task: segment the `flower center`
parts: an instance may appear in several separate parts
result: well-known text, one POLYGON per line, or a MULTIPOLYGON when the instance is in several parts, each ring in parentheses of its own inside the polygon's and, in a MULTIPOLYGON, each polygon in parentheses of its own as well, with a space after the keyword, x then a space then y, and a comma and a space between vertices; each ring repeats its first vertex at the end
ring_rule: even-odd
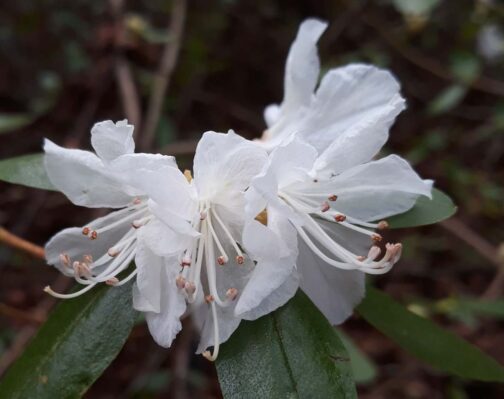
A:
POLYGON ((123 280, 118 280, 117 275, 126 269, 134 258, 136 254, 137 229, 146 224, 152 219, 145 200, 137 198, 127 207, 92 222, 82 229, 82 234, 91 240, 107 240, 109 235, 117 236, 117 232, 123 232, 119 239, 95 260, 91 254, 85 254, 79 259, 72 259, 65 253, 60 254, 60 261, 62 265, 75 279, 79 283, 86 287, 71 294, 62 294, 55 292, 48 286, 43 290, 55 297, 65 299, 76 297, 90 290, 99 283, 104 283, 114 286, 120 286, 131 280, 137 273, 136 269, 123 280))
POLYGON ((225 224, 214 207, 207 201, 201 201, 199 207, 199 216, 192 224, 193 228, 199 232, 200 236, 193 239, 188 247, 182 254, 180 263, 182 267, 181 271, 176 280, 176 284, 179 290, 183 292, 188 302, 192 304, 203 289, 202 270, 204 266, 208 290, 205 296, 206 302, 210 305, 214 329, 214 345, 213 354, 206 350, 203 354, 207 359, 212 361, 217 358, 219 349, 219 327, 217 313, 217 307, 229 307, 238 295, 238 290, 233 287, 228 288, 225 294, 225 298, 221 298, 217 288, 217 265, 225 267, 231 257, 229 251, 233 251, 235 256, 235 262, 239 265, 243 264, 245 260, 244 254, 231 232, 230 228, 225 224), (218 256, 214 253, 217 248, 218 256))

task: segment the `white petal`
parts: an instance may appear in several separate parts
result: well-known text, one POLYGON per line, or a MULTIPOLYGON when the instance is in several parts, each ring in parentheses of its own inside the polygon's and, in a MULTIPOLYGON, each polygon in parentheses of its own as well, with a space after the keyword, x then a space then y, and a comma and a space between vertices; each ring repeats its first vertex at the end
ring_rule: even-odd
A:
POLYGON ((305 105, 309 103, 318 80, 320 65, 316 44, 320 37, 327 27, 327 23, 314 19, 307 19, 300 25, 297 36, 290 49, 286 64, 284 88, 284 99, 281 108, 282 116, 286 116, 297 111, 300 106, 305 105))
POLYGON ((190 236, 184 237, 177 232, 171 229, 155 217, 144 226, 138 230, 138 234, 139 240, 143 241, 157 256, 169 256, 178 253, 189 246, 190 240, 190 236))
POLYGON ((139 240, 137 246, 137 250, 135 258, 135 262, 137 269, 136 285, 137 285, 139 293, 146 301, 151 306, 143 306, 143 309, 136 309, 145 311, 146 310, 159 313, 161 309, 161 282, 162 270, 164 266, 164 262, 163 258, 156 255, 146 246, 143 240, 139 240))
POLYGON ((97 154, 100 158, 106 161, 110 161, 122 155, 133 153, 135 148, 133 137, 134 126, 127 123, 127 120, 120 121, 114 124, 111 120, 96 123, 91 130, 91 143, 97 154))
POLYGON ((231 131, 227 134, 212 132, 206 132, 198 144, 194 159, 194 181, 200 198, 207 198, 225 205, 221 198, 231 191, 240 192, 245 190, 249 185, 251 180, 261 169, 267 159, 267 154, 261 147, 241 137, 231 131))
POLYGON ((266 310, 281 306, 294 294, 297 287, 293 282, 286 284, 286 281, 290 281, 293 275, 298 275, 295 271, 297 255, 298 256, 296 231, 287 219, 277 212, 271 211, 268 215, 268 227, 264 226, 258 222, 252 221, 246 224, 243 236, 243 242, 247 252, 257 263, 247 284, 236 305, 235 314, 241 317, 246 313, 246 318, 264 314, 266 310))
POLYGON ((333 325, 341 323, 352 314, 354 307, 363 299, 365 292, 365 274, 359 271, 349 271, 336 268, 322 261, 319 257, 315 256, 307 246, 302 242, 299 249, 298 270, 301 275, 300 287, 310 298, 319 309, 333 325))
POLYGON ((361 120, 353 124, 336 136, 334 141, 325 149, 317 160, 314 167, 317 176, 322 177, 340 173, 352 167, 369 161, 376 155, 387 140, 389 135, 389 130, 398 114, 404 109, 404 101, 399 95, 395 95, 389 102, 377 107, 375 111, 366 113, 361 120))
POLYGON ((299 286, 299 276, 297 271, 293 271, 283 283, 279 287, 274 290, 258 304, 246 311, 241 312, 240 307, 238 309, 239 303, 235 309, 235 314, 245 320, 255 320, 258 318, 270 313, 287 303, 296 293, 299 286))
MULTIPOLYGON (((233 307, 222 308, 217 306, 217 312, 219 332, 218 342, 221 344, 228 340, 231 335, 238 327, 241 321, 241 319, 234 316, 233 311, 233 307)), ((196 353, 200 354, 210 347, 214 345, 214 322, 211 311, 208 311, 207 315, 201 334, 200 342, 197 349, 196 353)))
POLYGON ((177 273, 178 263, 176 258, 170 258, 161 269, 161 305, 159 313, 149 312, 146 313, 146 320, 151 334, 156 342, 163 347, 170 347, 171 343, 182 327, 180 320, 186 309, 186 305, 184 297, 181 292, 177 289, 175 281, 177 273))
POLYGON ((89 207, 102 207, 119 208, 127 205, 132 199, 124 190, 123 184, 118 181, 103 164, 100 159, 90 152, 73 149, 65 149, 46 139, 44 143, 44 165, 51 183, 68 197, 74 204, 89 207))
POLYGON ((400 112, 404 107, 404 102, 399 94, 400 86, 392 74, 387 71, 368 65, 355 64, 331 70, 323 78, 300 130, 300 135, 311 144, 315 146, 320 152, 327 148, 335 137, 341 134, 355 124, 366 119, 372 119, 383 112, 382 108, 395 104, 396 111, 400 112))
POLYGON ((340 212, 365 221, 377 220, 407 211, 414 205, 417 198, 421 195, 431 198, 432 181, 422 180, 405 160, 395 155, 390 156, 355 167, 331 179, 329 190, 333 191, 338 197, 334 207, 340 212))

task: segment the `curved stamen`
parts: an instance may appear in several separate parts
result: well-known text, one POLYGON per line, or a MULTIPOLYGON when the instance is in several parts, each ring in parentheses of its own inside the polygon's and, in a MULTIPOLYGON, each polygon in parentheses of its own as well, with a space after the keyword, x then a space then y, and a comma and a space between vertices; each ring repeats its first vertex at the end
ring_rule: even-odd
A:
POLYGON ((210 361, 214 361, 217 359, 219 352, 219 331, 218 320, 215 303, 216 302, 212 301, 210 303, 213 321, 214 327, 214 344, 213 353, 212 353, 208 350, 204 351, 202 354, 206 359, 210 361))
POLYGON ((92 289, 96 284, 96 283, 89 285, 82 289, 73 293, 68 294, 64 294, 58 293, 54 291, 49 287, 51 286, 46 286, 43 291, 54 297, 62 299, 68 299, 77 297, 92 289))
POLYGON ((237 254, 237 261, 239 263, 238 259, 242 259, 242 264, 243 262, 244 255, 243 253, 237 244, 237 242, 234 238, 229 230, 223 222, 219 216, 217 211, 213 208, 211 210, 212 214, 215 218, 222 229, 228 238, 237 254))

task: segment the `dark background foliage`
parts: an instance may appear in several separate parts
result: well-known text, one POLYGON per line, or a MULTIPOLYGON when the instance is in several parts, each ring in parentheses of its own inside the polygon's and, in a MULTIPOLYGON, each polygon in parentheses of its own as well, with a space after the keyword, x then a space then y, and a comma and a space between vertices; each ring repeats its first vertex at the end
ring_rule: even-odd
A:
MULTIPOLYGON (((374 282, 419 314, 431 317, 504 363, 503 306, 482 307, 473 298, 501 299, 504 276, 498 274, 498 247, 504 240, 504 36, 502 3, 490 0, 272 1, 222 0, 218 1, 190 0, 179 60, 166 96, 155 138, 155 149, 178 156, 180 166, 189 167, 195 143, 205 130, 227 131, 230 127, 248 138, 258 137, 264 128, 262 112, 265 105, 281 100, 285 57, 301 20, 314 15, 331 22, 319 45, 323 69, 354 62, 370 62, 392 70, 401 82, 409 106, 394 126, 386 151, 399 153, 408 159, 423 177, 436 180, 436 185, 451 195, 460 208, 456 218, 437 226, 388 232, 390 237, 403 242, 406 249, 402 260, 392 272, 374 282)), ((166 34, 172 6, 171 1, 126 1, 119 16, 113 11, 119 2, 24 0, 2 4, 0 17, 0 159, 40 151, 44 136, 69 147, 89 148, 89 129, 96 120, 125 118, 125 99, 120 93, 117 75, 118 59, 126 62, 137 86, 143 116, 164 45, 172 39, 166 34)), ((193 354, 196 337, 188 322, 171 351, 155 346, 144 324, 138 323, 121 354, 87 394, 89 398, 127 397, 140 398, 221 397, 213 365, 193 354)), ((502 388, 494 384, 473 383, 442 375, 416 361, 355 316, 342 328, 376 364, 379 372, 372 382, 358 386, 361 398, 496 398, 504 395, 502 388)), ((58 273, 41 262, 2 246, 0 250, 0 368, 22 351, 23 339, 41 323, 51 306, 41 289, 58 278, 58 273)), ((0 183, 0 226, 41 245, 62 227, 82 225, 100 212, 73 207, 62 195, 0 183)))

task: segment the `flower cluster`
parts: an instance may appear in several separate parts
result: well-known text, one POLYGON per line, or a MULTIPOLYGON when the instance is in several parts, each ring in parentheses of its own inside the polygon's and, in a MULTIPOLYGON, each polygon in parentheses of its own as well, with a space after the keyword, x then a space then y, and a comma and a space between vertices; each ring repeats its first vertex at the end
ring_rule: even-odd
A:
POLYGON ((316 43, 327 25, 319 20, 309 19, 302 23, 286 61, 283 103, 268 106, 265 111, 266 128, 260 140, 249 141, 231 131, 227 133, 205 132, 197 146, 193 166, 194 178, 189 171, 180 172, 173 157, 156 154, 134 153, 133 126, 126 121, 97 123, 90 132, 94 152, 61 148, 47 139, 45 143, 45 165, 50 181, 76 205, 116 210, 80 228, 68 228, 54 236, 46 245, 47 262, 82 285, 82 289, 69 294, 60 294, 47 287, 45 291, 59 298, 72 298, 90 290, 101 282, 115 287, 134 279, 132 296, 135 309, 144 312, 151 334, 160 345, 169 347, 181 328, 181 318, 191 313, 201 332, 199 352, 212 361, 217 357, 220 344, 227 340, 243 319, 254 320, 285 304, 300 286, 333 324, 341 323, 364 296, 364 274, 381 274, 390 270, 400 257, 402 248, 400 243, 384 243, 380 231, 388 226, 384 218, 410 210, 419 196, 431 196, 432 182, 420 178, 406 161, 395 155, 373 160, 387 140, 391 125, 405 106, 398 83, 390 73, 369 65, 356 64, 329 70, 317 85, 320 70, 316 43))

